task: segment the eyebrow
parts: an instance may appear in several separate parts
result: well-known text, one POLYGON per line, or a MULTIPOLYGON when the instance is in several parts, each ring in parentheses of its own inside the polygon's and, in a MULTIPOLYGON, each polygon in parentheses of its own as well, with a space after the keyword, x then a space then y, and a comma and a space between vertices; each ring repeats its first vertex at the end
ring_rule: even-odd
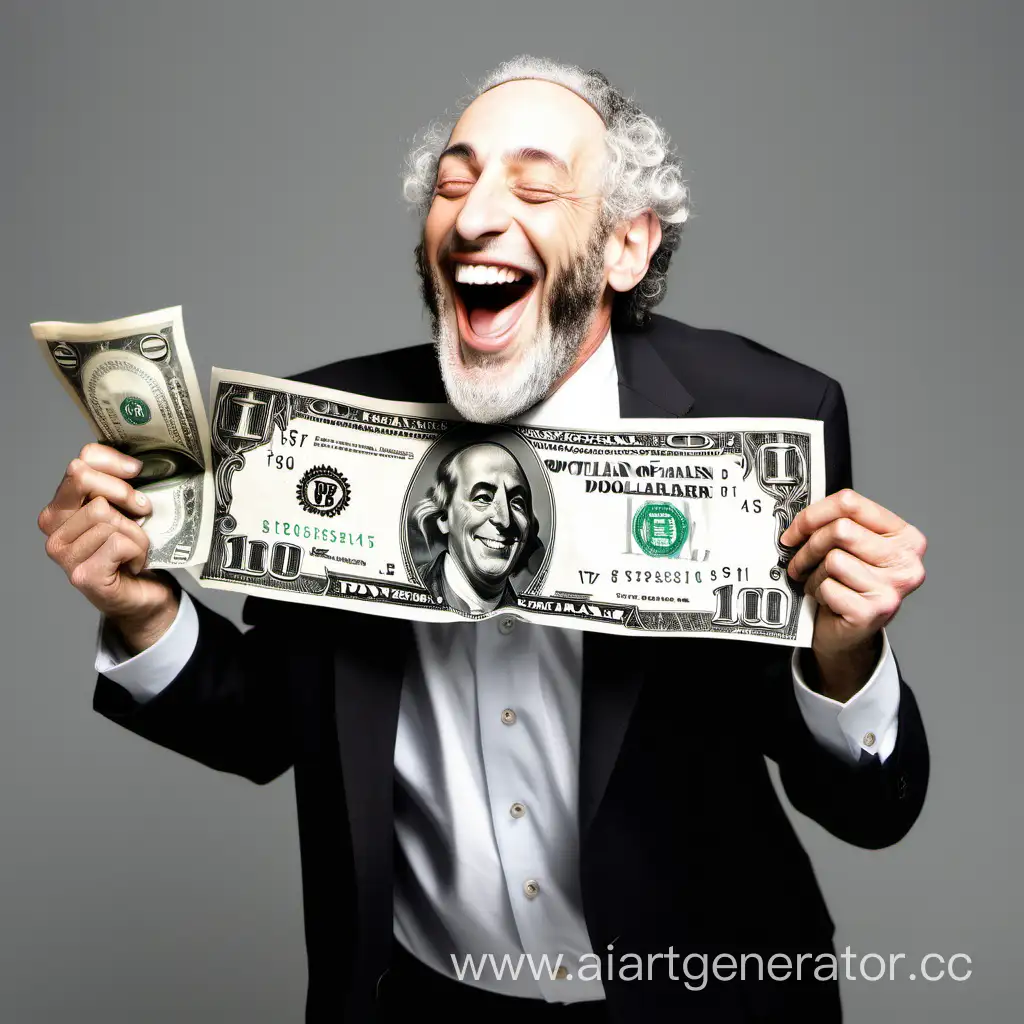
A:
MULTIPOLYGON (((493 494, 498 490, 498 485, 485 481, 478 481, 470 487, 469 493, 472 495, 481 489, 484 489, 493 494)), ((510 488, 506 488, 507 492, 512 496, 526 496, 528 492, 526 486, 522 484, 515 484, 510 488)))
MULTIPOLYGON (((567 176, 571 173, 566 162, 554 154, 542 149, 531 147, 520 147, 505 154, 504 163, 521 163, 540 162, 548 164, 567 176)), ((478 162, 477 154, 472 146, 466 143, 459 143, 448 147, 439 155, 438 162, 449 156, 465 159, 470 162, 478 162)))

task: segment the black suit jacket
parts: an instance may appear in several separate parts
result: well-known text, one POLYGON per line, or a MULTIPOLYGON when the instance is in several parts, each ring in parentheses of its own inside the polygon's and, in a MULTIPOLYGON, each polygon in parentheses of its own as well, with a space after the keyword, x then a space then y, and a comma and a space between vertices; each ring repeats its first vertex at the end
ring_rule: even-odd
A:
MULTIPOLYGON (((884 764, 872 757, 853 767, 821 748, 807 729, 793 695, 788 648, 745 641, 694 638, 654 643, 585 632, 579 789, 583 908, 594 950, 605 956, 612 943, 616 976, 603 978, 613 1022, 627 1024, 666 1021, 839 1020, 837 985, 808 983, 815 960, 804 959, 800 984, 794 978, 798 953, 831 953, 833 924, 809 862, 772 785, 764 757, 776 761, 789 802, 832 834, 861 848, 880 848, 901 840, 922 810, 929 772, 928 748, 916 700, 901 675, 898 743, 884 764), (726 959, 717 977, 686 983, 682 957, 689 953, 719 955, 790 953, 794 976, 787 981, 756 980, 755 960, 747 958, 747 981, 728 980, 726 959), (657 981, 631 981, 629 956, 671 952, 657 981)), ((297 801, 308 967, 307 1024, 368 1023, 378 981, 390 964, 393 917, 393 755, 403 668, 414 637, 408 621, 250 598, 243 611, 247 632, 201 605, 198 647, 178 678, 144 706, 108 678, 98 677, 93 708, 122 727, 205 765, 265 784, 292 768, 297 801)), ((846 407, 838 383, 749 339, 656 317, 649 332, 615 335, 621 415, 628 417, 766 416, 818 418, 824 421, 828 493, 852 484, 846 407)), ((443 402, 444 394, 430 345, 336 362, 296 379, 386 399, 443 402)))

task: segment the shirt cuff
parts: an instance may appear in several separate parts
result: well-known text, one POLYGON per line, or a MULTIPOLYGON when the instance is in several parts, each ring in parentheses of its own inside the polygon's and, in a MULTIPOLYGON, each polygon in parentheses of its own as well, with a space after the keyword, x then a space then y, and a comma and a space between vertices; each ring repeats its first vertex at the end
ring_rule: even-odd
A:
POLYGON ((95 662, 95 671, 127 689, 138 702, 144 703, 155 696, 176 678, 190 658, 198 642, 199 628, 197 612, 187 592, 181 590, 178 612, 170 627, 151 647, 131 657, 118 639, 117 632, 104 618, 100 624, 95 662))
POLYGON ((895 749, 900 695, 898 669, 884 628, 882 634, 882 649, 877 666, 865 685, 845 703, 827 697, 809 688, 804 680, 800 665, 800 650, 793 651, 792 670, 796 699, 808 728, 819 742, 833 753, 853 764, 859 763, 863 754, 877 755, 883 763, 895 749))

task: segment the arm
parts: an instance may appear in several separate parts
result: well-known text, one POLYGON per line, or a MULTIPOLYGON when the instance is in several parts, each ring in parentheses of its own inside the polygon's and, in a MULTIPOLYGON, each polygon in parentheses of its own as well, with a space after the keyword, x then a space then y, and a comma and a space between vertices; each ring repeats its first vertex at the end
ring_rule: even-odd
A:
MULTIPOLYGON (((814 649, 786 657, 773 651, 751 673, 758 681, 754 702, 763 751, 779 765, 783 787, 794 806, 840 839, 862 847, 876 848, 896 843, 909 831, 923 807, 930 769, 928 745, 916 699, 904 679, 881 624, 870 636, 871 641, 849 646, 847 654, 823 650, 820 642, 822 614, 828 614, 830 631, 836 618, 827 607, 819 606, 814 649)), ((841 388, 830 380, 817 411, 824 424, 826 459, 826 494, 833 495, 853 487, 847 412, 841 388)))
MULTIPOLYGON (((243 634, 224 618, 200 606, 182 608, 182 600, 188 600, 170 573, 145 570, 150 541, 135 517, 152 510, 147 496, 129 483, 142 469, 142 463, 108 446, 90 443, 71 461, 51 501, 41 511, 36 522, 46 537, 46 554, 66 572, 69 582, 101 612, 109 641, 116 637, 124 650, 115 655, 101 649, 93 709, 134 733, 214 768, 264 783, 283 773, 293 761, 288 716, 286 646, 275 642, 272 629, 255 629, 243 634), (131 662, 116 669, 117 660, 131 662)), ((253 625, 266 617, 267 602, 248 602, 245 620, 253 625)))
POLYGON ((93 699, 94 710, 122 727, 150 741, 217 770, 236 774, 259 784, 266 784, 290 769, 293 759, 287 695, 287 647, 274 639, 272 630, 258 626, 266 617, 267 603, 250 599, 243 610, 244 620, 255 627, 242 633, 230 621, 181 593, 178 619, 157 643, 125 661, 108 633, 97 657, 98 676, 93 699))
POLYGON ((811 727, 798 701, 789 656, 774 654, 751 666, 754 693, 751 700, 763 752, 778 764, 782 785, 793 807, 845 842, 864 848, 876 849, 895 844, 908 833, 922 810, 930 772, 929 752, 919 706, 896 661, 898 704, 895 724, 890 733, 891 750, 885 758, 862 747, 857 758, 827 745, 811 727))

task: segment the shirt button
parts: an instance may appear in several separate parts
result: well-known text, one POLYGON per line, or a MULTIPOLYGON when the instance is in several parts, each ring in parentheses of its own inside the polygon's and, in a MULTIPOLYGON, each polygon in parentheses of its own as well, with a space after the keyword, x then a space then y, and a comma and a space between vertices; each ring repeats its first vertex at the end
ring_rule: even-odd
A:
POLYGON ((539 885, 536 880, 530 879, 524 883, 524 892, 528 899, 533 899, 539 894, 539 885))
POLYGON ((874 733, 869 731, 864 735, 863 740, 864 745, 870 747, 874 745, 876 738, 874 733))
POLYGON ((520 802, 516 802, 511 805, 510 813, 513 818, 520 818, 525 815, 526 811, 525 805, 520 802))
POLYGON ((517 716, 514 710, 510 708, 505 708, 501 714, 501 719, 504 724, 508 725, 515 724, 517 716))
POLYGON ((515 628, 516 620, 510 616, 505 616, 500 618, 498 625, 499 631, 504 635, 508 635, 515 628))

